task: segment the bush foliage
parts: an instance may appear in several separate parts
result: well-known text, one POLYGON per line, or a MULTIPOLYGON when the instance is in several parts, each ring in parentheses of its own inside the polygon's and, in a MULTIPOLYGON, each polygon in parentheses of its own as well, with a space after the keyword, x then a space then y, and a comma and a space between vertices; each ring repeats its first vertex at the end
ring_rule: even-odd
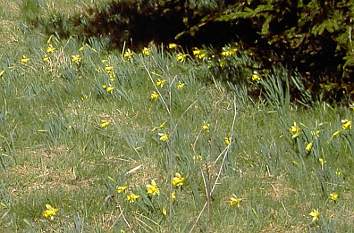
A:
POLYGON ((176 42, 188 49, 194 46, 209 45, 218 48, 225 44, 235 42, 244 50, 250 51, 256 60, 262 62, 263 68, 268 68, 277 64, 284 64, 289 70, 301 72, 306 88, 317 94, 325 92, 325 96, 336 100, 354 96, 353 72, 354 68, 354 49, 352 38, 354 11, 354 2, 350 0, 331 1, 327 0, 300 0, 296 1, 272 0, 228 0, 216 1, 168 0, 122 0, 109 3, 99 7, 92 7, 66 21, 59 15, 55 15, 44 24, 47 32, 66 36, 76 34, 83 38, 96 37, 109 37, 113 46, 120 47, 127 42, 130 47, 140 48, 150 42, 161 43, 176 42))

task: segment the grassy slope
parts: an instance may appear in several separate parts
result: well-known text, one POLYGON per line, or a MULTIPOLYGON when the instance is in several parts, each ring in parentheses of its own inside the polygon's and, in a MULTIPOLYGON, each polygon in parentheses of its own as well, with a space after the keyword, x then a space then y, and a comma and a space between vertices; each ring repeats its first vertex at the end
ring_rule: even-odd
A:
MULTIPOLYGON (((194 230, 205 232, 350 232, 354 230, 353 177, 353 144, 353 132, 348 130, 340 137, 330 140, 332 133, 341 127, 341 119, 353 119, 353 112, 346 108, 330 107, 323 102, 306 111, 292 107, 278 111, 261 103, 240 100, 220 84, 206 85, 199 80, 208 75, 205 67, 190 61, 184 64, 177 63, 173 55, 154 51, 152 56, 145 58, 136 54, 132 62, 123 61, 118 53, 107 54, 98 44, 78 51, 81 45, 73 40, 52 42, 57 49, 48 64, 41 61, 46 49, 46 37, 27 28, 21 15, 20 1, 1 1, 1 51, 0 70, 6 70, 0 81, 0 229, 5 232, 118 232, 123 229, 127 232, 189 232, 206 200, 205 190, 213 186, 222 162, 223 154, 217 159, 225 148, 229 152, 223 163, 223 170, 212 196, 212 200, 202 215, 194 230), (111 83, 115 87, 113 95, 104 92, 102 85, 108 82, 101 59, 107 59, 114 68, 117 78, 111 83), (177 201, 173 204, 169 200, 171 190, 170 181, 175 172, 180 172, 187 178, 182 190, 177 190, 177 201), (148 99, 155 87, 150 79, 164 78, 168 82, 160 90, 170 114, 161 100, 153 102, 148 99), (124 194, 115 193, 115 188, 125 183, 129 184, 132 191, 142 196, 137 203, 128 203, 124 194), (288 130, 294 121, 302 122, 304 131, 297 143, 292 140, 288 130), (160 196, 149 199, 145 194, 145 186, 153 178, 160 187, 160 196), (59 208, 59 212, 53 221, 45 220, 41 215, 47 203, 59 208), (226 201, 233 193, 244 199, 238 207, 229 207, 226 201), (315 140, 315 147, 309 156, 304 156, 304 142, 315 140), (319 209, 321 216, 319 223, 311 223, 309 212, 313 209, 319 209), (158 132, 171 132, 171 140, 167 143, 159 142, 158 132), (82 62, 79 67, 70 61, 70 55, 81 54, 82 62), (341 195, 336 203, 329 201, 328 197, 331 192, 337 192, 341 195), (109 119, 112 123, 105 129, 100 128, 100 119, 109 119), (234 135, 230 148, 224 145, 224 136, 234 135), (210 132, 202 132, 201 127, 204 121, 210 123, 210 132), (29 64, 21 65, 19 59, 23 55, 30 57, 29 64), (177 90, 175 86, 179 80, 187 84, 183 90, 177 90), (320 138, 314 138, 309 131, 320 129, 320 138), (237 114, 234 128, 231 132, 235 105, 237 114), (318 157, 324 158, 326 162, 322 168, 318 157), (159 128, 160 124, 166 121, 166 128, 159 128), (130 174, 125 174, 133 168, 139 168, 130 174), (167 208, 167 217, 162 212, 162 208, 167 208), (201 161, 195 158, 199 155, 203 157, 201 161)), ((75 10, 70 1, 52 1, 57 5, 51 9, 67 11, 75 10)), ((41 12, 45 12, 50 8, 43 8, 41 12)))

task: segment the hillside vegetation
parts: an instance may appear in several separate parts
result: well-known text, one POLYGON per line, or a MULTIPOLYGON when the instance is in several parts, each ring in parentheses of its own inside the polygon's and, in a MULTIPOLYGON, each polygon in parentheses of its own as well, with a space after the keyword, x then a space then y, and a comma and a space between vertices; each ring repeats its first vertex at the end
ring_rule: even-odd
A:
MULTIPOLYGON (((0 232, 22 232, 26 233, 49 232, 227 232, 354 232, 354 174, 354 136, 352 124, 354 113, 354 102, 347 93, 340 103, 326 102, 312 93, 300 71, 290 69, 284 64, 267 64, 254 54, 259 50, 247 46, 245 42, 221 42, 213 46, 185 43, 169 38, 162 44, 148 40, 137 43, 128 41, 116 43, 104 34, 77 34, 78 28, 64 19, 75 19, 79 13, 84 19, 90 10, 105 7, 108 1, 80 1, 52 0, 0 1, 0 182, 0 232), (68 33, 58 33, 64 27, 50 28, 48 23, 55 16, 62 19, 68 33)), ((202 12, 220 8, 216 3, 205 9, 207 1, 200 1, 201 5, 194 7, 202 12)))

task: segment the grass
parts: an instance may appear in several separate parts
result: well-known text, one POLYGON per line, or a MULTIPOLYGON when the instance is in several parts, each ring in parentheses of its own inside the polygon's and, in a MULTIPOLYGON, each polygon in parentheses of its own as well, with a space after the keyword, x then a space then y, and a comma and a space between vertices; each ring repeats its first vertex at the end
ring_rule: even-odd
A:
MULTIPOLYGON (((333 106, 322 102, 314 103, 312 108, 297 106, 279 98, 288 98, 268 82, 263 84, 269 89, 268 100, 253 101, 237 87, 233 89, 219 82, 208 83, 204 81, 210 74, 206 64, 189 59, 183 63, 177 62, 173 52, 154 47, 150 56, 135 54, 130 62, 123 58, 118 51, 105 51, 104 42, 95 40, 89 45, 83 45, 73 39, 62 41, 52 37, 51 42, 56 49, 49 57, 49 62, 42 61, 48 46, 47 37, 25 25, 21 2, 1 1, 1 24, 5 24, 6 38, 2 37, 0 71, 4 71, 0 79, 0 228, 4 232, 354 232, 353 177, 353 129, 342 129, 341 119, 353 120, 353 111, 346 106, 333 106), (161 194, 152 197, 146 194, 146 185, 154 179, 161 194), (43 217, 46 203, 59 209, 52 221, 43 217), (172 187, 171 180, 178 171, 185 179, 181 188, 172 187), (301 129, 300 135, 294 139, 288 130, 296 121, 301 129), (242 199, 239 206, 230 206, 229 201, 233 194, 242 199), (131 191, 141 197, 134 203, 128 203, 127 196, 131 191), (319 221, 313 221, 309 214, 314 208, 320 211, 319 221), (128 184, 129 190, 124 193, 117 193, 116 188, 128 184), (79 66, 72 61, 72 54, 82 57, 79 66), (161 142, 159 133, 168 133, 169 141, 161 142), (156 102, 149 99, 153 91, 160 93, 156 102), (337 201, 330 200, 329 195, 334 192, 340 194, 337 201), (24 54, 30 59, 25 65, 19 61, 24 54), (313 147, 308 154, 304 146, 313 141, 313 147), (157 87, 157 79, 166 80, 164 87, 157 87), (101 86, 109 84, 115 89, 111 92, 101 86), (104 68, 113 66, 114 77, 104 68), (101 127, 102 119, 109 123, 107 127, 101 127), (225 137, 231 137, 231 144, 225 144, 225 137), (176 192, 176 201, 171 199, 171 192, 176 192), (182 88, 175 87, 179 82, 186 85, 182 88), (341 128, 337 138, 331 135, 341 128)), ((58 4, 58 10, 71 10, 69 1, 51 1, 47 5, 58 4)), ((45 5, 40 5, 39 12, 45 12, 45 5)))

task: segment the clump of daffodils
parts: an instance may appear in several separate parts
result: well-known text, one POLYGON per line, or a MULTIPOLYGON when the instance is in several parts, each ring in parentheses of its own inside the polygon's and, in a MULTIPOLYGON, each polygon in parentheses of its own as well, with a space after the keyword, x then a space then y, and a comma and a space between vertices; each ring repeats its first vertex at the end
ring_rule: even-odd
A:
POLYGON ((51 204, 46 204, 45 207, 46 205, 46 209, 42 212, 42 216, 47 219, 53 220, 55 215, 56 215, 59 210, 58 208, 55 208, 50 205, 51 204))
POLYGON ((207 52, 205 51, 207 50, 196 48, 194 48, 192 52, 193 52, 194 57, 200 60, 206 59, 208 56, 207 52))
POLYGON ((223 47, 222 49, 221 56, 226 57, 230 57, 236 55, 237 51, 237 48, 229 47, 223 47))

